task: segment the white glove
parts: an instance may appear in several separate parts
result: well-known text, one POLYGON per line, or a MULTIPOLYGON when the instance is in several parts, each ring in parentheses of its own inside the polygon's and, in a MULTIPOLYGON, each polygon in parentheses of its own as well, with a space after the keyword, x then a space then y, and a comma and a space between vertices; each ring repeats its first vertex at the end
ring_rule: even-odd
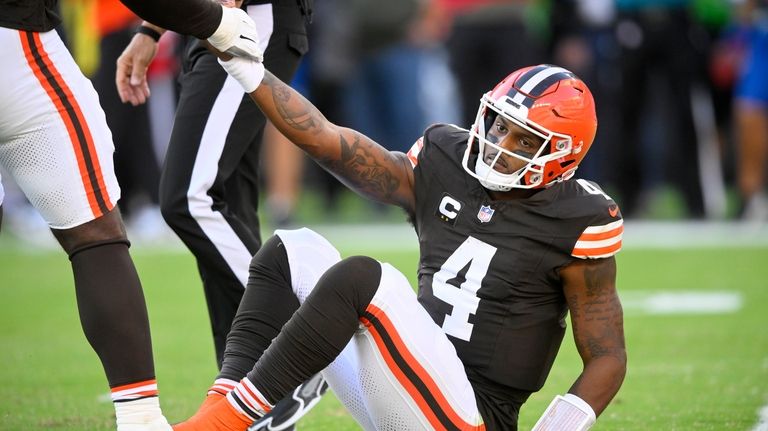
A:
POLYGON ((216 31, 207 39, 210 44, 219 51, 227 53, 237 57, 246 57, 258 61, 263 61, 263 53, 259 46, 259 36, 255 25, 253 21, 247 13, 241 9, 222 6, 223 10, 222 19, 216 31))
POLYGON ((557 395, 537 422, 531 431, 588 431, 597 419, 594 411, 590 405, 574 394, 568 393, 564 396, 557 395))
POLYGON ((252 93, 259 85, 264 77, 265 71, 263 63, 252 60, 248 58, 238 57, 232 57, 229 61, 224 61, 219 58, 218 61, 223 67, 229 75, 236 79, 243 88, 246 93, 252 93))

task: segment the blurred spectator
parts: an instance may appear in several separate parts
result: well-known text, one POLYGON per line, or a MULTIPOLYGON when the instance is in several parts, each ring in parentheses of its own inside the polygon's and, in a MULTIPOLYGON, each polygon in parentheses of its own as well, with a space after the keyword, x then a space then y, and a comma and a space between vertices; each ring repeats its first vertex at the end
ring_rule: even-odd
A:
POLYGON ((152 97, 147 100, 150 119, 152 137, 156 158, 162 165, 170 138, 178 100, 177 81, 180 70, 180 54, 182 38, 178 33, 170 32, 165 32, 161 37, 158 44, 156 56, 147 70, 147 79, 152 97))
POLYGON ((164 233, 165 225, 160 215, 158 190, 160 169, 152 139, 149 113, 147 105, 132 106, 121 102, 115 85, 116 63, 125 46, 132 40, 134 29, 142 21, 117 0, 100 0, 92 10, 93 23, 100 36, 100 53, 98 67, 92 80, 106 116, 107 123, 112 133, 115 149, 114 162, 116 175, 122 191, 122 197, 119 203, 120 208, 126 219, 126 224, 135 228, 137 236, 151 237, 164 233))
POLYGON ((578 173, 579 177, 603 183, 607 181, 606 173, 610 171, 610 166, 606 166, 606 150, 620 141, 620 116, 616 107, 619 103, 620 88, 619 51, 614 32, 616 13, 614 0, 562 0, 553 3, 551 14, 551 39, 550 54, 553 64, 558 64, 574 72, 589 85, 595 99, 597 115, 600 121, 595 140, 590 150, 591 156, 584 159, 580 165, 578 173))
MULTIPOLYGON (((384 8, 374 0, 325 0, 315 4, 315 16, 310 35, 313 47, 308 57, 309 97, 331 121, 359 130, 392 150, 405 151, 424 131, 427 126, 438 118, 444 121, 459 122, 457 89, 442 43, 448 31, 447 21, 437 0, 393 0, 384 8)), ((308 169, 312 184, 324 187, 326 209, 333 212, 341 189, 337 180, 309 163, 308 169)))
POLYGON ((477 112, 478 103, 482 95, 495 85, 510 71, 534 64, 543 63, 546 57, 544 40, 547 24, 544 11, 535 1, 517 0, 438 0, 453 23, 447 43, 451 67, 458 83, 462 109, 459 124, 472 124, 477 112))
POLYGON ((699 151, 691 101, 693 87, 705 82, 704 67, 708 46, 708 34, 689 13, 690 0, 616 0, 618 17, 616 35, 621 51, 621 126, 622 136, 612 156, 614 183, 617 188, 617 200, 622 207, 622 212, 629 217, 642 216, 649 193, 666 180, 672 182, 683 195, 689 217, 700 218, 705 216, 704 200, 699 173, 699 151))
MULTIPOLYGON (((376 0, 347 0, 348 14, 352 29, 352 52, 356 61, 347 80, 343 85, 343 111, 347 125, 364 133, 390 150, 406 151, 428 126, 427 111, 441 105, 422 99, 435 92, 426 93, 422 91, 427 80, 432 79, 423 73, 431 67, 440 68, 440 58, 435 49, 441 31, 435 24, 439 22, 437 4, 432 0, 390 0, 383 9, 376 0)), ((448 81, 441 89, 450 91, 452 82, 448 81)))
POLYGON ((734 112, 739 154, 737 169, 738 186, 742 201, 741 217, 747 220, 768 220, 768 199, 766 195, 766 170, 768 163, 768 3, 764 0, 744 0, 741 6, 740 19, 744 26, 747 44, 746 56, 736 83, 734 98, 734 112))
POLYGON ((303 176, 304 162, 304 153, 280 133, 271 123, 267 122, 265 126, 263 141, 270 144, 264 146, 265 175, 267 195, 266 200, 267 210, 273 228, 286 228, 292 226, 294 219, 294 212, 301 190, 301 181, 303 176))

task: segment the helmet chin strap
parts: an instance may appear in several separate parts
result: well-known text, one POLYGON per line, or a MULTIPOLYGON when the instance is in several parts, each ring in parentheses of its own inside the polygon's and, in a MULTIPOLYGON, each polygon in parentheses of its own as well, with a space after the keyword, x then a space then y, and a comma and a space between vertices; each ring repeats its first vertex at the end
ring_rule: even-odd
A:
POLYGON ((495 170, 489 165, 485 163, 482 157, 478 157, 475 166, 475 172, 478 176, 478 179, 482 186, 493 191, 506 192, 511 190, 514 183, 518 181, 519 173, 522 169, 512 174, 502 174, 495 170))

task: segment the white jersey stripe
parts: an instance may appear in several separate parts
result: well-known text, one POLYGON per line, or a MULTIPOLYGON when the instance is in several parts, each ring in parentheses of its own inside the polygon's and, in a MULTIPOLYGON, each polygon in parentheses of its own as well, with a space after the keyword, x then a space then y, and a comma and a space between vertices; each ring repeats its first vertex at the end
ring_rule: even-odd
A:
POLYGON ((617 228, 623 225, 623 219, 619 219, 619 220, 609 223, 605 225, 597 226, 591 226, 586 228, 583 233, 588 234, 593 234, 606 232, 617 228))
POLYGON ((620 234, 614 237, 602 240, 595 240, 577 241, 573 249, 586 249, 607 247, 615 244, 622 241, 622 234, 620 234))

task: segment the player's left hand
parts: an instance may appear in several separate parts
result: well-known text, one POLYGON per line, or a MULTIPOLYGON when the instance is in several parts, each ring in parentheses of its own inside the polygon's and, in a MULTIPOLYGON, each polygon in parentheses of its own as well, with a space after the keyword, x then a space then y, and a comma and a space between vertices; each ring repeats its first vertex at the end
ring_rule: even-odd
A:
POLYGON ((238 57, 243 57, 260 62, 263 60, 263 53, 259 46, 259 38, 255 24, 248 14, 243 9, 222 6, 223 10, 222 19, 216 31, 207 39, 210 44, 219 51, 238 57))

